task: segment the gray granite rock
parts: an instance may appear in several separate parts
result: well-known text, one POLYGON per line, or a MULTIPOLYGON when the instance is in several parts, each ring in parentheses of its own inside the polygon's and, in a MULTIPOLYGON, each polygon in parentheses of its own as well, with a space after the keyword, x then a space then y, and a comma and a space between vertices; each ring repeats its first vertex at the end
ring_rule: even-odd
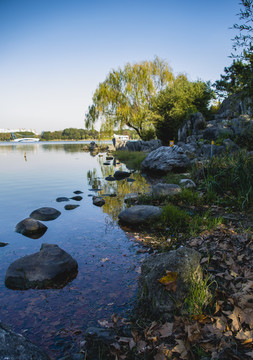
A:
POLYGON ((35 239, 42 237, 47 230, 47 226, 44 225, 44 224, 37 220, 30 218, 26 218, 18 223, 15 228, 15 231, 27 237, 35 239))
POLYGON ((48 207, 44 207, 37 209, 30 214, 30 217, 37 220, 45 221, 49 221, 54 220, 60 216, 61 212, 54 208, 48 207))
POLYGON ((177 194, 181 192, 182 190, 180 186, 175 184, 168 184, 158 183, 152 187, 152 195, 156 197, 163 196, 172 196, 177 194))
POLYGON ((138 225, 149 222, 149 221, 153 220, 161 215, 161 210, 160 208, 156 206, 144 205, 136 205, 122 211, 118 216, 119 220, 124 223, 131 225, 138 225))
POLYGON ((50 288, 62 288, 77 275, 78 263, 67 253, 57 245, 51 244, 42 244, 40 251, 30 255, 25 256, 15 261, 8 267, 5 278, 5 284, 8 288, 24 290, 31 288, 41 289, 50 288))
POLYGON ((138 301, 140 307, 146 306, 149 313, 157 316, 161 316, 167 320, 172 319, 175 311, 182 306, 185 298, 189 290, 190 279, 195 273, 195 276, 202 277, 202 273, 200 263, 201 255, 196 251, 190 248, 180 247, 179 249, 163 253, 152 255, 145 259, 142 265, 138 286, 138 301), (174 292, 172 288, 167 290, 163 284, 157 281, 165 276, 167 271, 172 272, 177 275, 174 292))
POLYGON ((185 154, 184 150, 176 145, 172 147, 167 147, 163 146, 149 153, 142 163, 140 168, 144 171, 151 173, 165 174, 171 171, 182 172, 186 170, 190 165, 190 161, 185 154))

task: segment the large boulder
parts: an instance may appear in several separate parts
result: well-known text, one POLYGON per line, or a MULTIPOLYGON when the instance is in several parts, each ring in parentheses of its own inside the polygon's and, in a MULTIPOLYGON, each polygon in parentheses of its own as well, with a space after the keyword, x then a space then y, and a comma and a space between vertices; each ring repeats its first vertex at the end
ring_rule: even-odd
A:
POLYGON ((61 212, 56 209, 49 207, 43 207, 33 211, 30 215, 31 218, 38 220, 45 221, 49 221, 54 220, 60 216, 61 212))
POLYGON ((6 325, 0 322, 0 359, 3 360, 49 360, 49 357, 40 349, 34 344, 28 340, 20 334, 18 334, 13 331, 6 325))
POLYGON ((182 306, 189 291, 190 284, 192 277, 200 278, 202 275, 200 264, 201 255, 193 249, 181 247, 179 249, 163 253, 152 255, 143 261, 138 287, 138 307, 142 313, 143 307, 145 307, 147 314, 162 317, 167 320, 171 320, 173 316, 174 311, 182 306), (171 287, 169 286, 166 290, 166 284, 162 284, 159 280, 166 276, 169 276, 168 272, 171 272, 171 287))
POLYGON ((172 171, 179 172, 184 172, 190 165, 190 161, 185 154, 184 150, 176 145, 172 147, 167 147, 163 146, 149 153, 142 163, 141 168, 143 171, 161 174, 165 174, 172 171))
POLYGON ((37 239, 43 236, 44 234, 47 230, 47 226, 44 225, 44 224, 37 220, 30 218, 26 218, 18 223, 15 228, 16 233, 20 233, 25 236, 30 238, 37 239))
POLYGON ((161 210, 160 208, 156 206, 144 205, 136 205, 121 211, 118 217, 121 222, 131 225, 139 225, 147 222, 153 220, 161 215, 161 210))
POLYGON ((163 196, 172 196, 177 194, 181 192, 182 190, 180 186, 175 184, 167 184, 159 183, 155 185, 154 185, 152 189, 152 195, 156 197, 163 196))
POLYGON ((162 144, 161 140, 157 139, 153 139, 149 141, 140 140, 136 141, 126 141, 118 140, 118 138, 115 142, 115 146, 116 150, 136 151, 150 152, 162 146, 162 144))
POLYGON ((50 288, 61 288, 76 277, 78 266, 77 262, 68 254, 57 245, 51 244, 42 244, 40 251, 30 255, 25 256, 15 261, 8 267, 5 278, 5 284, 8 288, 24 290, 31 288, 41 289, 50 288))

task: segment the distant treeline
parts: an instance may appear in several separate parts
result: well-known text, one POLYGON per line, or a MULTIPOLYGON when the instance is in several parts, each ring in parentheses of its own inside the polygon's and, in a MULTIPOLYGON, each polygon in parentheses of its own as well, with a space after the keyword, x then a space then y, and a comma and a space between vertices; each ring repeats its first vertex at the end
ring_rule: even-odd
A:
MULTIPOLYGON (((88 130, 72 128, 65 128, 67 129, 56 131, 44 131, 41 137, 41 141, 64 140, 95 140, 112 139, 113 135, 112 133, 104 132, 100 132, 94 129, 92 130, 88 130)), ((115 134, 124 135, 128 135, 132 139, 137 139, 135 131, 131 130, 123 130, 121 131, 114 131, 115 134)), ((38 138, 39 136, 31 132, 20 132, 15 134, 16 138, 29 137, 34 137, 38 138)), ((8 141, 13 139, 12 134, 10 133, 0 133, 0 141, 8 141)))

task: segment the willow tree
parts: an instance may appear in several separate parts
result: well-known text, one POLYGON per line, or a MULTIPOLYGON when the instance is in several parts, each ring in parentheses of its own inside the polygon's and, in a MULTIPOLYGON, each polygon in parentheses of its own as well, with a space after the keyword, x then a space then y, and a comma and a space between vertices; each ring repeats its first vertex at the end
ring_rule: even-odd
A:
POLYGON ((99 84, 93 96, 93 104, 89 107, 89 111, 86 115, 85 124, 88 128, 99 119, 111 126, 122 128, 126 126, 135 130, 142 139, 150 124, 150 119, 151 100, 160 91, 173 82, 173 74, 167 63, 157 57, 153 61, 147 61, 133 64, 127 63, 123 69, 113 70, 109 73, 104 82, 99 84))

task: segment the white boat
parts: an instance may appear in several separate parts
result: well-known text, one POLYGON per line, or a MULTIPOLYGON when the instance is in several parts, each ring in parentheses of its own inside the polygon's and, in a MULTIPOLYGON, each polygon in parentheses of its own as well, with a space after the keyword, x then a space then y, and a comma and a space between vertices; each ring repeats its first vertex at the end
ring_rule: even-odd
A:
POLYGON ((17 138, 13 140, 13 142, 22 143, 29 143, 41 141, 40 140, 39 138, 17 138))
POLYGON ((129 136, 127 135, 118 135, 114 134, 113 138, 117 140, 126 141, 130 140, 129 139, 129 136))

